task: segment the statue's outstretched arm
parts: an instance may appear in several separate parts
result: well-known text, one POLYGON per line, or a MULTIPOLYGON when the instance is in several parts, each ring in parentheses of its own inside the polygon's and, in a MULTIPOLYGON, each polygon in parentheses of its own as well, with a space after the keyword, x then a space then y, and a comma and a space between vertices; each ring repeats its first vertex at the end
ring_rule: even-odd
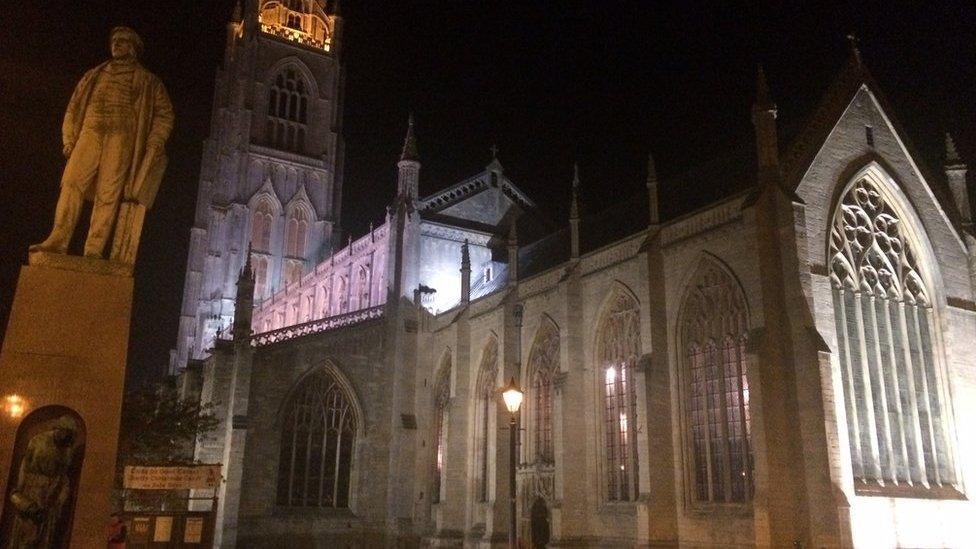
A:
POLYGON ((32 464, 35 450, 33 441, 31 441, 18 469, 17 481, 13 491, 11 492, 10 503, 14 505, 18 512, 25 515, 31 514, 37 511, 38 507, 38 503, 24 493, 27 472, 32 464))

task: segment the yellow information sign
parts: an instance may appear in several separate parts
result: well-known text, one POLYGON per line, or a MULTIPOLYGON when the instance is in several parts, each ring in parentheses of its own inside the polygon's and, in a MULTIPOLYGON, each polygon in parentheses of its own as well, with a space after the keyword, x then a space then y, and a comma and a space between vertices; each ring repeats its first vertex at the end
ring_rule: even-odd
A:
POLYGON ((196 489, 211 489, 219 487, 222 478, 220 464, 213 465, 177 466, 126 466, 124 474, 124 488, 142 490, 173 490, 196 489))

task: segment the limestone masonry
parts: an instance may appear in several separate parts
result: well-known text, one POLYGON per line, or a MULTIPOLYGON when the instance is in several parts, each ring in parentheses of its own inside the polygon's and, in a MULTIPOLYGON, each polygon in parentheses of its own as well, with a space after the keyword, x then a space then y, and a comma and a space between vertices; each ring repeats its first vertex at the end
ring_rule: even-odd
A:
POLYGON ((206 141, 178 340, 171 362, 186 395, 214 405, 221 427, 195 447, 196 459, 224 466, 217 535, 222 548, 413 545, 487 547, 507 544, 508 418, 497 389, 514 376, 525 391, 517 459, 518 532, 526 544, 558 546, 961 547, 976 539, 969 485, 976 478, 976 375, 976 246, 963 162, 948 139, 943 171, 930 171, 915 153, 855 48, 803 131, 786 144, 778 143, 777 111, 760 70, 752 116, 757 138, 748 158, 714 162, 666 184, 738 189, 727 197, 678 218, 660 219, 655 164, 649 161, 646 193, 623 201, 609 213, 581 218, 576 190, 566 228, 547 235, 534 230, 535 204, 506 175, 500 160, 428 197, 417 195, 422 155, 410 120, 386 217, 366 234, 341 238, 342 166, 342 16, 316 2, 250 1, 228 24, 226 54, 217 76, 211 136, 206 141))

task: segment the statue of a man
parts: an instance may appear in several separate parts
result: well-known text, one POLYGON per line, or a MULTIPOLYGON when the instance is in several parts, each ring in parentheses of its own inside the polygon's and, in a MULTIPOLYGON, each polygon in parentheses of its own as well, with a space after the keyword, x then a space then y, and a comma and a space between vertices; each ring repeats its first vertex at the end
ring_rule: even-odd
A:
POLYGON ((69 511, 68 503, 71 499, 72 480, 69 475, 75 458, 75 448, 78 430, 78 425, 71 416, 65 415, 57 419, 52 427, 34 436, 30 441, 17 470, 16 484, 11 494, 9 503, 14 513, 9 543, 3 549, 46 549, 62 546, 66 533, 58 531, 59 526, 65 525, 67 521, 62 520, 69 511))
MULTIPOLYGON (((141 216, 137 216, 138 227, 132 227, 131 215, 115 226, 116 217, 122 201, 140 206, 143 214, 156 196, 166 162, 164 145, 172 129, 174 118, 171 102, 161 81, 137 62, 143 47, 142 39, 129 27, 115 27, 111 34, 111 59, 86 73, 76 87, 66 112, 62 128, 64 149, 67 162, 61 181, 61 190, 51 234, 44 242, 31 246, 30 250, 65 254, 77 223, 83 199, 94 201, 90 227, 84 249, 85 257, 101 258, 108 238, 115 227, 117 249, 119 236, 141 231, 141 216)), ((113 259, 130 263, 134 261, 135 250, 117 253, 113 251, 113 259)))

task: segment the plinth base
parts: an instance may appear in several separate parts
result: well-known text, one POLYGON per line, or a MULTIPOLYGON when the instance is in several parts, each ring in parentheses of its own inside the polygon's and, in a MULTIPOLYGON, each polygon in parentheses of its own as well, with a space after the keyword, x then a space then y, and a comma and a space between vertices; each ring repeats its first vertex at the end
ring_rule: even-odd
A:
MULTIPOLYGON (((46 253, 31 254, 30 265, 22 268, 0 356, 0 400, 13 394, 23 399, 24 411, 17 418, 8 413, 0 417, 0 515, 4 518, 0 528, 10 529, 13 515, 9 496, 16 487, 18 470, 26 448, 24 437, 35 419, 47 416, 58 407, 70 409, 81 420, 84 438, 83 455, 78 479, 70 531, 70 548, 105 547, 104 530, 109 518, 115 468, 133 290, 131 267, 114 262, 46 253)), ((0 539, 10 533, 0 531, 0 539)))

